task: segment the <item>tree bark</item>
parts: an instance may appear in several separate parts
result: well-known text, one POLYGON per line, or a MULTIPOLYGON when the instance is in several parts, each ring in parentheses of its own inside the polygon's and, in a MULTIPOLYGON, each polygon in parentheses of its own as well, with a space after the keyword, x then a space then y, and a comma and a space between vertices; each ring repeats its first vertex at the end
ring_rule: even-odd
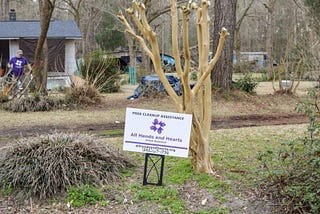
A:
POLYGON ((42 65, 42 53, 44 45, 46 40, 47 34, 49 28, 50 22, 54 8, 55 2, 55 0, 52 1, 48 0, 39 0, 40 22, 41 30, 39 38, 37 44, 35 52, 34 63, 35 89, 37 92, 47 94, 46 87, 47 86, 43 86, 43 81, 45 80, 43 79, 47 77, 47 71, 44 67, 40 66, 42 65))
POLYGON ((213 70, 211 78, 212 80, 212 84, 216 87, 222 88, 229 89, 231 88, 233 68, 233 60, 234 40, 234 36, 236 21, 236 8, 237 0, 215 0, 214 7, 214 14, 215 16, 214 20, 213 43, 213 47, 212 52, 214 53, 216 52, 220 35, 219 34, 222 27, 227 28, 230 35, 228 39, 226 40, 225 45, 222 52, 221 59, 217 63, 213 70))
POLYGON ((0 2, 1 20, 8 20, 9 18, 8 19, 9 15, 9 0, 1 0, 0 2))
POLYGON ((273 49, 274 31, 274 11, 276 0, 268 0, 268 4, 264 4, 264 5, 268 12, 267 19, 266 38, 266 50, 268 58, 267 59, 267 76, 270 80, 273 76, 273 57, 274 59, 273 53, 273 49))

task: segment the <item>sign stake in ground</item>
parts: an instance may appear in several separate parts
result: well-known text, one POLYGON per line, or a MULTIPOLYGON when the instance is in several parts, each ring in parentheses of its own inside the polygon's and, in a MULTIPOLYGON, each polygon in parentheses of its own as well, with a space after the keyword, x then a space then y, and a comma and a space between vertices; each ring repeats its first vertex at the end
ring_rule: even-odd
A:
POLYGON ((123 150, 146 153, 143 184, 147 184, 162 185, 162 181, 164 164, 164 158, 166 155, 171 156, 188 158, 190 135, 191 131, 192 115, 188 114, 149 110, 132 108, 127 108, 126 111, 125 126, 124 135, 123 150), (157 178, 156 182, 149 182, 148 179, 153 177, 150 175, 155 175, 157 178))
POLYGON ((164 165, 165 155, 161 155, 153 154, 146 153, 145 156, 144 174, 143 177, 143 185, 151 185, 162 186, 162 184, 164 165), (155 178, 157 179, 153 180, 151 180, 155 178), (160 167, 160 171, 159 169, 160 167))

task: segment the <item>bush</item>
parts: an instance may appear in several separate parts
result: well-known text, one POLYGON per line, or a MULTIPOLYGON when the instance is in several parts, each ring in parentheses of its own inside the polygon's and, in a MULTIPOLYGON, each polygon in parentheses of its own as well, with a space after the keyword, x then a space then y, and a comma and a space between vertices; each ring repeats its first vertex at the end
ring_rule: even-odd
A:
POLYGON ((120 82, 120 72, 117 59, 109 57, 105 52, 101 51, 95 51, 90 54, 86 55, 83 60, 78 67, 81 72, 82 78, 86 80, 90 85, 94 85, 99 92, 107 93, 114 92, 118 92, 120 87, 119 80, 120 82))
POLYGON ((269 151, 261 155, 260 159, 263 161, 264 168, 266 175, 266 185, 268 192, 274 196, 279 197, 285 207, 286 213, 317 213, 320 209, 320 192, 319 188, 320 182, 320 143, 319 104, 320 92, 312 91, 314 92, 309 93, 313 99, 300 104, 298 110, 305 113, 309 116, 310 120, 309 126, 304 137, 288 142, 282 144, 282 149, 277 151, 269 151))
POLYGON ((58 99, 46 96, 41 96, 33 94, 33 95, 27 97, 23 97, 15 99, 3 104, 3 109, 8 111, 17 112, 28 112, 45 111, 49 111, 54 109, 59 108, 63 101, 60 99, 58 99))
POLYGON ((236 85, 235 83, 236 88, 237 88, 243 91, 250 93, 254 93, 256 88, 258 84, 258 82, 253 78, 251 73, 246 73, 243 77, 236 81, 236 85))
POLYGON ((74 85, 66 91, 65 100, 68 105, 73 104, 77 106, 81 105, 82 106, 90 106, 99 104, 102 102, 102 98, 99 92, 95 87, 94 85, 91 85, 87 83, 83 83, 85 84, 80 84, 74 85))
POLYGON ((118 151, 109 146, 105 145, 96 138, 88 134, 72 133, 68 134, 64 133, 53 133, 55 134, 42 135, 37 137, 22 139, 15 145, 5 150, 5 153, 0 155, 1 159, 0 166, 0 182, 1 188, 6 189, 13 188, 16 193, 21 193, 27 196, 33 196, 41 198, 49 197, 61 192, 65 192, 69 186, 80 186, 86 184, 97 186, 103 184, 109 184, 119 178, 121 169, 134 166, 132 161, 118 151))
POLYGON ((82 84, 78 84, 66 89, 64 98, 59 98, 47 96, 43 96, 36 94, 32 94, 27 97, 23 97, 14 99, 6 102, 1 105, 2 109, 9 111, 16 112, 28 112, 45 111, 49 111, 57 109, 72 109, 76 108, 80 106, 93 106, 102 103, 102 99, 101 95, 95 87, 95 86, 86 83, 82 84))

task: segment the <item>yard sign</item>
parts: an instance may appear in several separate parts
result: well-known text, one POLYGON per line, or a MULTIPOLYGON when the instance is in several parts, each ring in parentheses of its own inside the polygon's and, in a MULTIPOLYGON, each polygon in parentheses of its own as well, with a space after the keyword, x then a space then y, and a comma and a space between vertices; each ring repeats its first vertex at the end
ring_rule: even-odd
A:
POLYGON ((192 116, 189 114, 184 114, 160 111, 147 110, 132 108, 126 108, 126 114, 124 136, 123 150, 130 151, 154 154, 183 157, 188 157, 189 146, 192 116))

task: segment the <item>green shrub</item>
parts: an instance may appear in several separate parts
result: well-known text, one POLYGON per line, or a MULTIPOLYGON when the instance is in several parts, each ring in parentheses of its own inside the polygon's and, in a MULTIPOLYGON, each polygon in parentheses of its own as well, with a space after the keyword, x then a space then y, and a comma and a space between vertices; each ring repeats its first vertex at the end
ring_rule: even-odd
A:
POLYGON ((97 188, 90 185, 83 185, 79 187, 70 187, 68 190, 67 196, 67 200, 69 204, 75 207, 80 207, 86 205, 86 204, 93 205, 97 204, 100 201, 101 205, 106 206, 107 204, 106 199, 104 194, 100 192, 97 188))
POLYGON ((41 198, 49 197, 58 193, 65 192, 69 186, 80 186, 84 184, 90 184, 96 186, 103 184, 108 184, 120 178, 120 170, 133 166, 133 163, 123 154, 109 146, 104 144, 93 136, 87 134, 73 133, 55 133, 31 138, 20 139, 17 144, 6 149, 2 149, 3 154, 0 154, 0 185, 2 189, 8 189, 13 188, 15 192, 27 196, 33 196, 41 198))
POLYGON ((85 79, 90 85, 94 85, 97 90, 104 93, 118 92, 120 87, 119 80, 120 82, 120 72, 117 59, 116 58, 112 58, 106 53, 102 51, 94 51, 83 58, 82 62, 78 64, 79 69, 83 79, 85 79))
POLYGON ((192 81, 197 81, 198 76, 197 78, 197 72, 193 71, 195 72, 191 72, 189 76, 189 79, 192 81))
POLYGON ((236 87, 237 88, 243 91, 250 93, 254 93, 256 88, 258 84, 258 82, 253 78, 251 73, 246 73, 243 77, 237 80, 235 85, 236 87))
POLYGON ((275 151, 269 151, 261 155, 260 158, 262 160, 266 176, 266 182, 267 192, 278 197, 280 197, 287 213, 317 213, 320 209, 320 155, 320 140, 319 105, 320 91, 313 91, 309 93, 313 99, 302 103, 298 107, 298 111, 306 113, 310 117, 310 122, 305 136, 282 144, 282 149, 275 151))

